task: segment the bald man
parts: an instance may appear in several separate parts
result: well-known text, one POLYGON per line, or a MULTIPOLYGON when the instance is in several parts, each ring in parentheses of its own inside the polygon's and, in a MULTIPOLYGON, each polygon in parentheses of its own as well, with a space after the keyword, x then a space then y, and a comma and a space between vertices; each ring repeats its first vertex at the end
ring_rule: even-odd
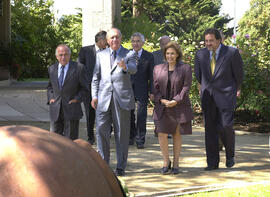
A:
POLYGON ((85 72, 83 66, 77 64, 77 62, 70 61, 71 51, 68 46, 64 44, 60 44, 56 49, 56 57, 58 62, 49 67, 48 71, 49 75, 49 81, 47 89, 48 102, 49 106, 50 120, 50 131, 54 132, 67 137, 73 140, 78 139, 79 124, 79 120, 82 118, 83 114, 81 107, 82 98, 84 94, 89 94, 89 87, 87 83, 85 72))
POLYGON ((164 36, 161 37, 159 41, 160 43, 160 49, 156 51, 155 51, 152 53, 154 57, 154 65, 156 65, 164 63, 165 61, 163 54, 163 50, 165 47, 171 40, 169 36, 164 35, 164 36))
POLYGON ((130 117, 131 111, 135 106, 135 102, 131 82, 130 75, 135 74, 137 70, 136 65, 136 53, 128 50, 121 46, 121 42, 122 36, 120 30, 116 28, 111 28, 107 34, 107 41, 110 47, 98 53, 92 81, 92 100, 91 104, 94 109, 96 109, 96 134, 98 151, 103 159, 109 164, 110 156, 110 138, 111 124, 113 124, 116 147, 117 160, 116 175, 121 176, 125 175, 125 170, 127 163, 129 141, 130 129, 130 117))

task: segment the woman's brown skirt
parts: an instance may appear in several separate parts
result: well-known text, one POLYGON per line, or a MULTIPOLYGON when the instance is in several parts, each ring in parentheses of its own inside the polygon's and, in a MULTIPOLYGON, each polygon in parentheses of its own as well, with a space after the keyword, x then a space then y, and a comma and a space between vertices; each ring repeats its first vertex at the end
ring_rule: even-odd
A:
POLYGON ((161 117, 159 120, 154 120, 155 125, 156 129, 155 132, 159 133, 163 133, 174 134, 176 131, 177 126, 179 125, 180 130, 180 134, 185 135, 192 134, 192 127, 191 120, 183 123, 184 122, 180 122, 180 116, 174 108, 165 108, 161 117))

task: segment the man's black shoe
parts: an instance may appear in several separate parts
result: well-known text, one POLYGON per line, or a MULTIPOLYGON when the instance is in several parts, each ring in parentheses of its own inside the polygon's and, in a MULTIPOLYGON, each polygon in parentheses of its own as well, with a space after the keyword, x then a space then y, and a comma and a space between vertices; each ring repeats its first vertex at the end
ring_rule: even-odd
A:
POLYGON ((235 164, 234 158, 230 158, 232 159, 227 159, 226 162, 226 167, 229 168, 233 167, 235 164))
POLYGON ((216 166, 208 166, 203 170, 208 171, 216 170, 220 167, 216 166))
POLYGON ((123 169, 119 169, 117 168, 115 172, 116 176, 124 176, 125 175, 125 171, 123 169))
POLYGON ((142 144, 137 144, 137 149, 144 149, 144 145, 142 144))

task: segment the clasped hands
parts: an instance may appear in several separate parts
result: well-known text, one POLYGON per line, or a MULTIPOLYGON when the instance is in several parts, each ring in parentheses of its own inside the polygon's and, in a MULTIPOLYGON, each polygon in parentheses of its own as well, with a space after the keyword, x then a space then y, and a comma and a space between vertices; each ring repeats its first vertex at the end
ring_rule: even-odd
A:
POLYGON ((160 99, 160 102, 164 105, 166 106, 164 107, 169 107, 167 108, 173 107, 177 105, 177 101, 174 100, 160 99))

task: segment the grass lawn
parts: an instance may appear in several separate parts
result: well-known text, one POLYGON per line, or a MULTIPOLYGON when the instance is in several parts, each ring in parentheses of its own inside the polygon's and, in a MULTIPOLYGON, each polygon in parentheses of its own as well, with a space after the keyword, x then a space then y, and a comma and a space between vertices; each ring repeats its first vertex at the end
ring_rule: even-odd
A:
POLYGON ((208 192, 199 193, 191 195, 183 195, 180 197, 270 197, 270 184, 266 185, 256 185, 238 188, 233 188, 221 190, 220 191, 208 192))

